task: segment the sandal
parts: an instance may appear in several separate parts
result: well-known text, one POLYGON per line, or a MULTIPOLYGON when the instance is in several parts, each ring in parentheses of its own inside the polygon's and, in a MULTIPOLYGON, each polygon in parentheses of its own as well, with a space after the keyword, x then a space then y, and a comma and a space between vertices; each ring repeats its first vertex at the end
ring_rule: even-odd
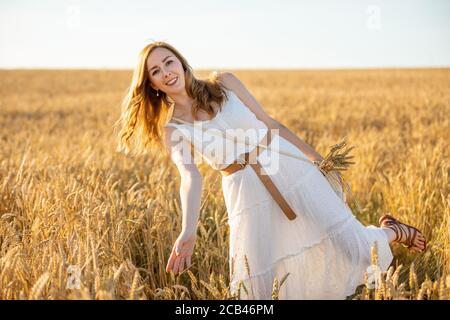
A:
POLYGON ((421 253, 424 252, 427 246, 427 242, 424 236, 418 229, 407 224, 401 222, 390 215, 386 214, 379 219, 379 223, 381 227, 385 227, 393 230, 396 236, 393 242, 397 242, 410 249, 414 247, 419 249, 421 253), (414 241, 419 233, 424 237, 424 248, 420 250, 420 247, 414 244, 414 241), (407 238, 400 242, 403 236, 404 234, 407 238), (402 225, 406 226, 406 232, 402 225))

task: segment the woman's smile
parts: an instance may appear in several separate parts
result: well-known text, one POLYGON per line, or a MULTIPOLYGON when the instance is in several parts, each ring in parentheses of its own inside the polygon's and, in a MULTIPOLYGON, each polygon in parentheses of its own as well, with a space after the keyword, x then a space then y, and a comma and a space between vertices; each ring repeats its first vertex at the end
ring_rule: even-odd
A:
POLYGON ((166 81, 166 86, 171 86, 175 85, 178 81, 178 76, 176 76, 173 78, 167 82, 166 81))

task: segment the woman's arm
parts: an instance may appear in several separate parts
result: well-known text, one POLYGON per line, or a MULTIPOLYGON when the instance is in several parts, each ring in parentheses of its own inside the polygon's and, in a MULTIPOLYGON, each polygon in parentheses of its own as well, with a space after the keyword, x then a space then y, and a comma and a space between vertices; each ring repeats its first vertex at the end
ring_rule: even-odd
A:
POLYGON ((274 123, 270 128, 275 129, 279 129, 279 135, 284 138, 290 142, 298 148, 312 161, 322 161, 323 157, 313 148, 296 135, 286 127, 271 117, 274 123))
POLYGON ((179 191, 182 210, 182 232, 190 234, 196 234, 198 220, 200 211, 202 190, 203 186, 203 179, 193 159, 189 143, 182 137, 178 135, 175 138, 175 128, 166 128, 166 144, 172 160, 175 164, 181 176, 181 181, 179 191))
POLYGON ((200 211, 201 201, 201 197, 203 185, 203 178, 190 172, 182 175, 180 187, 180 196, 183 214, 182 217, 182 232, 189 234, 196 234, 197 227, 200 211))
POLYGON ((233 91, 239 98, 256 116, 260 120, 265 123, 268 128, 273 129, 279 129, 279 135, 290 142, 298 148, 312 161, 319 161, 323 160, 323 157, 304 141, 282 124, 268 115, 263 109, 258 102, 239 79, 230 72, 222 72, 217 75, 220 82, 228 89, 233 91))
POLYGON ((182 210, 182 229, 180 234, 174 244, 166 266, 166 273, 171 271, 176 274, 184 271, 191 266, 191 258, 193 254, 197 236, 197 226, 200 210, 200 206, 202 191, 203 179, 194 161, 190 143, 174 128, 168 127, 165 133, 165 144, 172 160, 176 165, 181 176, 180 195, 182 210))

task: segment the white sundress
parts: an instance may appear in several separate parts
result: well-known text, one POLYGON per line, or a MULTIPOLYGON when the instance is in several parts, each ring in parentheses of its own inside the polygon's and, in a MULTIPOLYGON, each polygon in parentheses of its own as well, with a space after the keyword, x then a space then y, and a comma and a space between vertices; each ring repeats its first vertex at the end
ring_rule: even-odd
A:
MULTIPOLYGON (((289 273, 279 292, 279 299, 343 299, 353 294, 358 286, 364 283, 364 274, 371 270, 386 271, 392 262, 393 257, 387 236, 381 228, 374 226, 364 226, 356 218, 349 207, 334 191, 327 180, 312 162, 299 160, 285 155, 265 150, 257 157, 261 164, 265 163, 264 168, 272 168, 274 158, 278 164, 277 169, 269 176, 298 216, 293 220, 289 220, 250 166, 222 178, 223 195, 227 211, 230 234, 229 247, 230 287, 231 293, 235 294, 240 280, 248 290, 248 294, 241 288, 241 299, 271 299, 273 284, 275 277, 280 282, 284 275, 289 273), (371 249, 376 241, 378 249, 378 266, 371 266, 371 249), (246 255, 250 271, 250 278, 246 269, 244 257, 246 255)), ((224 168, 236 159, 235 155, 252 149, 245 149, 245 144, 234 143, 238 150, 220 155, 210 153, 201 148, 200 135, 196 133, 196 124, 201 125, 204 130, 250 129, 267 130, 267 126, 230 90, 226 90, 228 99, 213 119, 204 121, 196 121, 195 125, 177 124, 170 122, 165 125, 177 127, 193 143, 195 152, 214 169, 218 170, 224 168)), ((308 160, 304 153, 284 138, 274 134, 270 145, 308 160)), ((250 137, 248 141, 257 144, 260 139, 250 137)), ((224 143, 219 139, 214 139, 211 143, 224 143)))

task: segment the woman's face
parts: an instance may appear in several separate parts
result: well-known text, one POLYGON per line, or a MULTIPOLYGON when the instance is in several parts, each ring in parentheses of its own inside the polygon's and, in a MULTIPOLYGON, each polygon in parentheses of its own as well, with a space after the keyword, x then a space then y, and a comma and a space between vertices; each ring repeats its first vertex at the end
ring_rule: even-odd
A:
POLYGON ((185 90, 185 83, 184 70, 181 61, 169 50, 165 48, 156 48, 149 54, 147 61, 147 69, 153 89, 162 91, 169 95, 175 94, 185 90))

